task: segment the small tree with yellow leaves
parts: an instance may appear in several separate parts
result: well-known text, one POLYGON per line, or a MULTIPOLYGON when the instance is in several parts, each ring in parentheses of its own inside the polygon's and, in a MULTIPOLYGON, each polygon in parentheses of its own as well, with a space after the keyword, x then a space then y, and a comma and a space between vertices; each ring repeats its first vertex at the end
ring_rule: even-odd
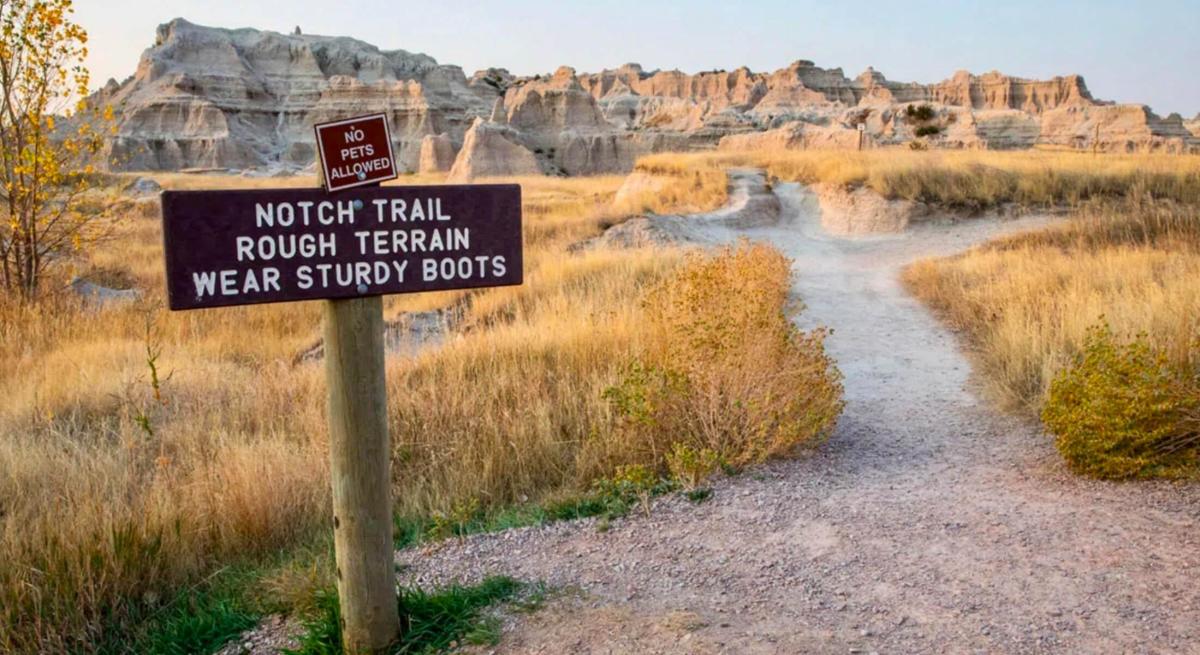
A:
POLYGON ((103 149, 105 126, 112 123, 111 109, 88 107, 83 101, 88 89, 88 73, 81 63, 86 55, 87 32, 71 21, 72 0, 0 0, 0 205, 0 282, 5 292, 29 301, 37 297, 47 269, 98 238, 102 226, 99 213, 80 210, 79 199, 93 182, 93 168, 103 149))

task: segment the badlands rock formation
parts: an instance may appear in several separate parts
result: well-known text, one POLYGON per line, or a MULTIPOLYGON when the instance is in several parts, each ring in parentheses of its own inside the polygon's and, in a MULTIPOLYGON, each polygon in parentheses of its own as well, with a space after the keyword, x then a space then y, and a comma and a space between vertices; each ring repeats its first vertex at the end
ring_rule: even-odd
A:
POLYGON ((806 206, 811 215, 818 216, 824 229, 832 234, 872 234, 904 231, 910 224, 930 218, 933 214, 930 208, 922 203, 900 199, 887 199, 871 190, 861 187, 848 190, 836 185, 819 184, 798 190, 796 200, 806 206))
POLYGON ((477 177, 542 174, 542 170, 537 157, 520 143, 515 130, 478 117, 465 137, 462 148, 449 173, 450 181, 467 181, 477 177))
POLYGON ((1189 120, 1183 121, 1185 128, 1189 130, 1192 135, 1196 137, 1200 137, 1200 112, 1196 116, 1189 120))
POLYGON ((646 71, 635 63, 589 75, 564 66, 548 76, 518 77, 495 67, 467 77, 459 67, 442 65, 425 55, 383 50, 355 39, 201 27, 180 19, 159 27, 155 44, 144 52, 136 74, 122 83, 111 81, 89 101, 114 106, 119 128, 109 144, 115 167, 126 170, 208 168, 298 170, 314 161, 312 123, 360 113, 383 111, 389 115, 400 168, 428 172, 452 171, 455 179, 510 173, 579 174, 628 171, 639 155, 664 150, 881 147, 921 139, 934 148, 1025 148, 1045 144, 1083 149, 1200 151, 1200 116, 1187 121, 1176 115, 1160 118, 1143 105, 1117 105, 1093 99, 1078 74, 1034 82, 993 72, 974 76, 962 70, 938 84, 892 82, 872 68, 855 77, 802 60, 769 74, 740 69, 689 74, 677 71, 646 71))
POLYGON ((436 135, 426 135, 421 142, 418 169, 419 173, 436 173, 449 171, 453 165, 455 156, 455 147, 448 134, 443 133, 436 135))
POLYGON ((258 167, 303 168, 315 159, 313 123, 368 112, 388 113, 399 167, 416 170, 423 137, 445 133, 459 144, 473 119, 489 110, 498 93, 486 85, 471 85, 459 67, 440 65, 428 56, 399 51, 384 51, 355 39, 200 27, 179 18, 158 28, 155 44, 144 52, 135 75, 120 84, 110 81, 91 101, 112 106, 118 115, 118 129, 109 146, 117 167, 130 170, 167 170, 197 167, 243 168, 258 167))

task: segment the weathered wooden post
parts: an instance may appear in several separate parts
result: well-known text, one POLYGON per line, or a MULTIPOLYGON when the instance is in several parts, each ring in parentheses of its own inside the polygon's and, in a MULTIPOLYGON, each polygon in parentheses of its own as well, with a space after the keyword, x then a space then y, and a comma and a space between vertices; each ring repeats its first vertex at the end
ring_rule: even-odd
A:
MULTIPOLYGON (((400 628, 393 555, 390 442, 388 429, 382 297, 378 295, 358 298, 325 300, 323 310, 323 322, 336 576, 341 614, 343 649, 350 654, 380 652, 399 637, 400 628)), ((377 186, 381 180, 396 178, 388 126, 384 115, 314 125, 319 161, 319 184, 330 191, 361 186, 377 186), (375 152, 386 153, 386 168, 371 176, 361 170, 336 184, 330 178, 338 166, 349 167, 375 152), (340 146, 356 148, 354 157, 340 146)))
POLYGON ((515 185, 379 186, 379 181, 397 178, 386 118, 381 114, 316 125, 324 189, 260 189, 163 192, 162 198, 166 286, 171 310, 322 299, 334 532, 344 651, 357 654, 383 651, 398 638, 400 626, 393 559, 390 445, 387 415, 382 294, 518 285, 523 281, 520 187, 515 185))
POLYGON ((376 652, 394 641, 400 633, 393 559, 391 477, 384 356, 382 298, 371 297, 324 301, 324 340, 337 583, 341 608, 344 648, 349 653, 376 652))

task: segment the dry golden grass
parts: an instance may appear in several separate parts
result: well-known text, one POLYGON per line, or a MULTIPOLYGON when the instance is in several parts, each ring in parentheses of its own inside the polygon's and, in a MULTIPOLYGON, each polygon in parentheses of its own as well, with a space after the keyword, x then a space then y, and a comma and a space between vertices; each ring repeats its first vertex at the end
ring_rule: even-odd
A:
POLYGON ((621 413, 620 435, 633 445, 622 447, 624 457, 636 457, 628 463, 662 466, 668 453, 675 455, 674 468, 691 456, 710 452, 715 460, 738 468, 787 454, 802 445, 812 446, 829 434, 842 409, 841 375, 824 349, 825 329, 801 332, 787 311, 792 284, 791 262, 769 245, 744 242, 713 255, 692 254, 677 273, 651 289, 645 300, 646 346, 623 372, 621 382, 606 393, 621 413))
POLYGON ((634 173, 630 178, 631 193, 620 194, 616 200, 616 209, 626 214, 636 214, 650 212, 659 214, 708 211, 718 208, 727 201, 727 175, 722 161, 708 154, 662 154, 640 158, 636 163, 634 173))
POLYGON ((992 388, 1006 404, 1036 411, 1042 404, 1052 378, 1078 354, 1089 328, 1104 318, 1119 336, 1145 332, 1155 346, 1167 349, 1175 361, 1183 364, 1195 356, 1200 324, 1200 208, 1169 203, 1131 202, 1086 206, 1066 225, 1000 240, 955 257, 921 262, 906 270, 905 280, 911 290, 969 336, 992 388))
POLYGON ((96 633, 107 610, 115 620, 140 599, 156 599, 222 564, 284 548, 320 525, 328 490, 312 482, 323 477, 326 463, 320 436, 320 377, 316 370, 292 369, 282 362, 309 339, 304 330, 313 308, 279 306, 265 311, 168 315, 156 309, 120 308, 94 311, 62 298, 56 307, 4 308, 0 417, 0 550, 0 650, 54 652, 82 648, 96 633), (153 397, 143 340, 148 315, 156 322, 162 349, 160 371, 173 373, 162 386, 162 403, 153 397), (137 424, 144 415, 149 430, 137 424))
POLYGON ((457 503, 476 501, 485 506, 538 497, 546 492, 576 486, 606 471, 606 449, 621 450, 626 445, 610 439, 611 411, 601 396, 642 341, 639 300, 642 288, 668 274, 679 262, 679 253, 652 250, 627 252, 596 251, 540 269, 527 278, 527 291, 501 306, 490 301, 477 309, 491 325, 411 360, 394 359, 389 362, 389 405, 395 428, 397 508, 400 513, 415 514, 447 510, 457 503))
MULTIPOLYGON (((51 652, 86 650, 99 631, 115 627, 136 609, 151 610, 170 593, 227 563, 264 556, 302 541, 326 524, 328 501, 322 367, 293 362, 319 335, 319 304, 297 303, 178 313, 164 311, 159 221, 130 217, 115 237, 75 266, 87 278, 136 285, 148 300, 132 305, 93 309, 63 293, 38 306, 0 305, 0 644, 0 650, 51 652), (161 400, 156 397, 146 351, 148 325, 161 377, 161 400)), ((465 497, 497 504, 586 483, 603 465, 582 460, 583 442, 603 438, 610 411, 601 396, 624 356, 637 347, 641 289, 671 272, 681 256, 673 251, 597 251, 569 256, 567 248, 620 217, 611 202, 622 177, 520 179, 524 194, 527 283, 523 287, 389 297, 390 314, 460 304, 467 318, 463 331, 436 352, 389 362, 399 511, 423 514, 465 497)), ((298 185, 307 181, 200 176, 156 175, 167 188, 298 185)))
POLYGON ((902 198, 973 210, 1011 203, 1023 206, 1069 205, 1089 199, 1122 197, 1130 192, 1192 203, 1200 203, 1200 156, 1157 154, 1103 155, 1057 151, 914 151, 906 149, 881 149, 857 152, 832 150, 694 153, 657 155, 639 160, 638 169, 671 171, 702 170, 732 166, 750 166, 766 169, 770 175, 785 181, 831 184, 848 187, 866 186, 889 198, 902 198))
MULTIPOLYGON (((60 651, 83 648, 107 622, 119 622, 133 606, 153 607, 168 593, 228 562, 288 547, 324 525, 328 502, 321 366, 292 361, 319 337, 319 306, 302 303, 171 314, 156 304, 91 309, 63 295, 37 308, 0 305, 0 650, 60 651), (151 387, 144 338, 152 324, 164 376, 160 403, 151 387)), ((600 397, 648 342, 641 297, 678 267, 683 255, 671 250, 567 253, 567 248, 632 211, 674 212, 711 209, 725 200, 724 166, 763 165, 780 179, 868 185, 886 194, 967 204, 1018 202, 1057 204, 1135 187, 1153 195, 1192 201, 1200 157, 888 152, 861 153, 781 153, 662 155, 639 161, 638 169, 663 178, 617 209, 611 203, 623 178, 524 178, 527 282, 523 287, 390 297, 389 314, 461 305, 468 321, 437 351, 389 362, 390 406, 395 439, 398 509, 416 514, 445 508, 460 500, 502 503, 576 484, 630 458, 628 442, 613 438, 614 409, 600 397)), ((1013 306, 993 341, 1021 363, 1003 376, 1040 390, 1048 361, 1067 351, 1077 327, 1100 309, 1117 327, 1147 328, 1181 343, 1186 318, 1200 314, 1193 252, 1128 244, 1112 250, 1074 248, 1032 239, 1025 247, 995 248, 909 274, 928 299, 942 299, 966 326, 979 326, 998 307, 1013 306)), ((160 230, 154 219, 130 219, 115 239, 78 265, 85 276, 134 284, 150 299, 163 298, 160 230)), ((311 185, 313 180, 157 175, 166 188, 311 185)), ((433 183, 434 178, 412 177, 402 183, 433 183)))

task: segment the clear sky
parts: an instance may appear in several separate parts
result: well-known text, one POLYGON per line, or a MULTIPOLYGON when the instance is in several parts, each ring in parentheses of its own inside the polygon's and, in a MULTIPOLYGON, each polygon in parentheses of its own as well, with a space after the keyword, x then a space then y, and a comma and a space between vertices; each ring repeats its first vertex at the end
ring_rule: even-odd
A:
POLYGON ((784 1, 510 0, 503 2, 423 0, 76 0, 76 20, 91 33, 89 65, 97 87, 111 77, 120 80, 133 73, 141 51, 153 43, 155 26, 178 16, 203 25, 291 31, 297 24, 306 33, 352 36, 385 48, 425 52, 441 62, 461 65, 468 74, 487 66, 504 67, 517 74, 546 73, 565 63, 585 72, 636 61, 646 68, 677 68, 688 72, 745 65, 757 71, 778 69, 797 59, 808 59, 823 67, 841 67, 851 77, 872 65, 892 80, 934 82, 964 68, 979 73, 994 69, 1017 76, 1038 78, 1080 72, 1096 98, 1149 104, 1156 112, 1196 115, 1200 109, 1200 0, 1115 1, 1007 0, 936 2, 929 0, 784 1))

